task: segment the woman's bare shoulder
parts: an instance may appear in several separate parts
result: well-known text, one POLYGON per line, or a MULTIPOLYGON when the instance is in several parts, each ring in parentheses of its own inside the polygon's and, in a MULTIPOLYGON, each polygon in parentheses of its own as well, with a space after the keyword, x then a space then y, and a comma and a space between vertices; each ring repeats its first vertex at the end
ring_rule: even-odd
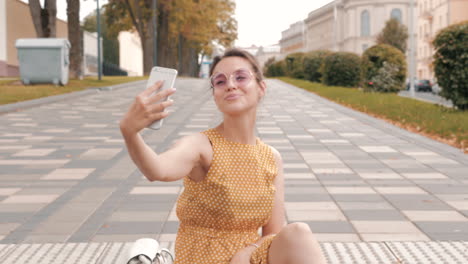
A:
POLYGON ((282 159, 281 154, 277 149, 270 145, 266 145, 269 146, 274 156, 276 161, 278 164, 282 163, 282 159))
POLYGON ((175 142, 174 147, 175 148, 182 148, 184 151, 189 150, 195 153, 199 154, 202 159, 205 159, 212 156, 212 149, 211 144, 209 139, 205 134, 201 133, 193 133, 195 134, 188 135, 181 138, 175 142))

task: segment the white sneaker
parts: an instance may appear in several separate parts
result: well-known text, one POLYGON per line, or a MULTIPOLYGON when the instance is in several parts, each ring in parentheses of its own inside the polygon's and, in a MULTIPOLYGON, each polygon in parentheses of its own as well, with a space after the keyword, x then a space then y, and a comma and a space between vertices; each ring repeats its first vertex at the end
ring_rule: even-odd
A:
POLYGON ((127 264, 171 264, 175 261, 170 251, 164 248, 159 248, 159 244, 156 240, 149 238, 143 238, 135 241, 135 242, 129 250, 127 260, 128 258, 127 264))

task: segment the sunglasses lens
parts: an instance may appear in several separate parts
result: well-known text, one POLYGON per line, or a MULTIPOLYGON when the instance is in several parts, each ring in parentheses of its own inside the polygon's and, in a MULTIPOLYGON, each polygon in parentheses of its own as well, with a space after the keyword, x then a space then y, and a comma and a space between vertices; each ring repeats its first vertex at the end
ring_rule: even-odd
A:
POLYGON ((211 85, 215 88, 219 88, 224 87, 227 81, 227 76, 222 73, 221 73, 214 75, 211 79, 211 85))
MULTIPOLYGON (((234 84, 239 87, 244 87, 248 85, 252 78, 253 77, 251 72, 245 69, 240 69, 229 75, 229 77, 233 83, 234 84)), ((224 88, 228 85, 228 77, 223 73, 217 73, 211 77, 211 84, 213 88, 223 89, 224 88)))
POLYGON ((249 83, 251 79, 251 75, 249 71, 245 70, 240 70, 236 72, 234 76, 235 78, 235 82, 236 82, 238 86, 244 87, 245 86, 249 83))

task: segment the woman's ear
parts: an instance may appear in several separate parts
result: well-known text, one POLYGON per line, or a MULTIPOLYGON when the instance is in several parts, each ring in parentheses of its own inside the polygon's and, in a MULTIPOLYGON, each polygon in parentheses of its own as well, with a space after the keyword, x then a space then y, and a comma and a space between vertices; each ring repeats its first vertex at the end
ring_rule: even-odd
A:
POLYGON ((261 97, 265 96, 266 92, 266 82, 263 80, 259 82, 260 92, 261 97))

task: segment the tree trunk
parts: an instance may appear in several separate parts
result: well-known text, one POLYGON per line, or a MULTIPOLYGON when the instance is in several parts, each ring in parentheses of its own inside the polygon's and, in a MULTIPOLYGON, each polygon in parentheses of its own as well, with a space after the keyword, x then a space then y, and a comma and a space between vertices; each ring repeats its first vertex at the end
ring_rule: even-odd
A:
POLYGON ((77 79, 82 79, 83 75, 82 68, 83 59, 82 48, 82 35, 80 31, 80 23, 79 19, 80 3, 78 0, 67 0, 67 16, 68 24, 67 22, 68 30, 68 38, 71 44, 71 47, 69 55, 70 57, 70 63, 69 67, 70 73, 70 77, 77 79))
POLYGON ((176 68, 178 67, 177 52, 177 39, 172 39, 169 32, 170 14, 167 8, 164 7, 165 3, 163 1, 159 1, 158 7, 159 13, 157 27, 157 41, 158 45, 157 52, 157 57, 158 65, 163 67, 176 68))
POLYGON ((199 52, 198 51, 196 48, 192 47, 191 49, 190 47, 190 52, 189 71, 189 76, 196 77, 198 77, 199 70, 198 55, 199 52))
MULTIPOLYGON (((47 16, 43 18, 43 24, 46 19, 47 19, 47 27, 49 30, 49 36, 47 37, 54 38, 56 37, 56 15, 57 11, 56 4, 56 0, 45 0, 45 8, 44 8, 47 12, 47 16)), ((74 1, 79 2, 79 0, 74 1)))
POLYGON ((33 22, 35 28, 36 34, 38 38, 43 38, 56 37, 56 0, 45 0, 44 8, 41 7, 39 0, 29 0, 29 6, 30 12, 33 22))
POLYGON ((29 5, 30 13, 32 18, 36 33, 37 37, 41 38, 44 37, 44 31, 42 25, 42 15, 41 17, 42 9, 39 0, 29 0, 29 5))
POLYGON ((143 64, 144 74, 147 75, 150 73, 153 66, 153 48, 154 50, 153 43, 152 34, 145 34, 144 36, 140 36, 142 46, 143 56, 143 64))

